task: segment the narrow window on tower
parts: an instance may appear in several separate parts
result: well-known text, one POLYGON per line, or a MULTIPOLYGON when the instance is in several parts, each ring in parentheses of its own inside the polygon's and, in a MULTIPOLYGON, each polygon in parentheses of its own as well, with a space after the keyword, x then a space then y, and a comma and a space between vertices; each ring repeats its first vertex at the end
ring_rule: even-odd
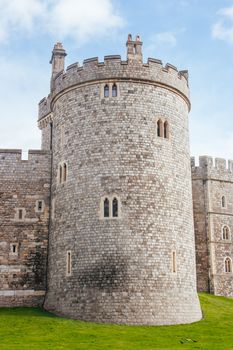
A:
POLYGON ((222 234, 223 240, 229 240, 230 239, 229 228, 226 226, 224 226, 222 230, 222 234))
POLYGON ((69 276, 71 275, 71 251, 67 251, 66 267, 66 275, 69 276))
POLYGON ((59 183, 62 183, 62 167, 60 164, 59 169, 59 183))
POLYGON ((51 219, 54 220, 55 216, 55 198, 53 198, 51 202, 51 219))
POLYGON ((114 83, 112 87, 112 97, 117 97, 117 85, 114 83))
POLYGON ((66 182, 67 180, 67 165, 65 162, 63 165, 63 182, 66 182))
POLYGON ((224 209, 226 206, 226 201, 225 196, 222 196, 221 200, 221 204, 224 209))
POLYGON ((104 216, 105 218, 110 216, 108 215, 110 214, 109 211, 109 200, 110 199, 106 198, 104 200, 104 209, 103 207, 104 211, 104 216))
POLYGON ((61 125, 61 147, 63 147, 64 143, 64 127, 65 126, 61 125))
POLYGON ((109 86, 107 83, 104 87, 104 97, 109 97, 109 86))
POLYGON ((166 120, 164 123, 164 138, 169 138, 169 132, 168 123, 166 120))
POLYGON ((176 253, 174 250, 172 253, 172 272, 175 273, 177 272, 177 264, 176 257, 176 253))
POLYGON ((229 257, 225 259, 225 272, 228 273, 232 272, 232 262, 230 258, 229 257))
POLYGON ((112 213, 113 217, 118 217, 118 199, 115 197, 114 196, 112 203, 112 213))
POLYGON ((163 124, 161 120, 159 119, 157 122, 157 135, 158 137, 162 137, 163 135, 163 129, 162 131, 163 124))

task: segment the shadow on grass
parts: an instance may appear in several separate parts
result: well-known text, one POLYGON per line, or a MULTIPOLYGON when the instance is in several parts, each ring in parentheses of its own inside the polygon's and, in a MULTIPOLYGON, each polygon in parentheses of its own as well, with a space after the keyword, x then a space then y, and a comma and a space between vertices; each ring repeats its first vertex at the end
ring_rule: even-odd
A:
POLYGON ((0 308, 0 316, 21 316, 25 317, 30 316, 38 316, 48 318, 60 318, 54 314, 47 311, 39 307, 18 307, 8 308, 2 307, 4 308, 0 308))

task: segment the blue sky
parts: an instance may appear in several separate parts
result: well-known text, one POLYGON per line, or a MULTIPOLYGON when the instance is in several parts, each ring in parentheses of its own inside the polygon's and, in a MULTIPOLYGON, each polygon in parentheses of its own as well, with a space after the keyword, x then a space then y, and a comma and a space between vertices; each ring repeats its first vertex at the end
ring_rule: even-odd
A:
POLYGON ((0 100, 1 119, 0 138, 0 148, 9 148, 36 149, 40 147, 40 132, 36 127, 38 101, 48 94, 51 69, 49 62, 54 43, 61 40, 67 52, 66 65, 97 55, 101 61, 104 55, 119 54, 125 59, 125 44, 128 33, 140 34, 143 42, 144 62, 149 57, 161 58, 165 65, 167 61, 181 69, 189 69, 192 109, 190 115, 190 134, 191 154, 196 156, 206 154, 218 157, 233 159, 233 83, 233 0, 147 0, 143 2, 135 0, 0 0, 0 65, 1 69, 0 100))

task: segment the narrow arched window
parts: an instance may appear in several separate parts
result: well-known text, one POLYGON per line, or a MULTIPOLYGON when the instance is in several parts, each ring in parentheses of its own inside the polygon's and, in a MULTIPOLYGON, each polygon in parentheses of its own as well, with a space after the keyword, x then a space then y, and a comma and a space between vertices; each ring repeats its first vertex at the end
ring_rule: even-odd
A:
POLYGON ((169 134, 168 133, 169 129, 168 131, 168 123, 166 120, 164 123, 164 138, 168 138, 169 134))
POLYGON ((221 203, 223 208, 226 207, 226 201, 225 196, 222 196, 221 203))
POLYGON ((109 86, 107 83, 104 87, 104 97, 109 97, 109 86))
POLYGON ((164 136, 164 128, 163 123, 161 119, 160 118, 157 122, 157 136, 162 137, 164 136))
POLYGON ((109 200, 110 199, 106 198, 104 200, 104 217, 109 217, 109 200))
POLYGON ((118 217, 118 199, 115 197, 114 196, 112 203, 112 213, 113 217, 118 217))
POLYGON ((59 182, 62 183, 62 167, 60 164, 59 169, 59 182))
POLYGON ((226 226, 224 226, 223 229, 222 235, 224 240, 229 240, 230 236, 229 232, 229 228, 226 226))
POLYGON ((228 273, 232 272, 232 262, 230 258, 226 258, 225 261, 225 272, 228 273))
POLYGON ((72 269, 71 262, 71 251, 67 251, 66 262, 66 275, 69 276, 71 275, 71 267, 72 269))
POLYGON ((63 182, 66 182, 67 178, 67 165, 65 162, 63 165, 63 182))
POLYGON ((161 131, 162 122, 163 121, 159 120, 157 122, 157 136, 160 137, 162 136, 162 129, 161 131))
POLYGON ((112 87, 112 97, 117 97, 117 85, 114 83, 112 87))
POLYGON ((174 250, 172 253, 172 272, 175 273, 176 273, 177 269, 176 258, 176 253, 174 250))

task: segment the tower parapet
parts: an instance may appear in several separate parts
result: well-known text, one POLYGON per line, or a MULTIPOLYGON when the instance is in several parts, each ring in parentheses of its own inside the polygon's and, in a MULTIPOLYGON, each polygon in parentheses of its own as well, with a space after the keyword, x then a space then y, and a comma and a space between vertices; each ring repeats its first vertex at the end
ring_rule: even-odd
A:
MULTIPOLYGON (((102 84, 109 81, 120 81, 125 82, 133 80, 154 86, 162 87, 177 94, 186 101, 189 111, 191 107, 189 98, 188 71, 184 70, 179 71, 176 67, 168 63, 164 67, 161 60, 148 58, 147 63, 142 63, 142 55, 141 51, 142 43, 138 36, 134 42, 130 35, 127 42, 127 61, 121 60, 121 56, 118 55, 104 56, 104 62, 99 62, 97 57, 86 59, 81 66, 77 63, 71 65, 64 71, 64 52, 60 59, 63 64, 57 64, 57 68, 53 70, 52 79, 51 92, 48 98, 41 101, 39 105, 39 121, 53 110, 53 106, 54 100, 58 98, 68 90, 72 90, 79 87, 90 86, 97 83, 102 84)), ((55 49, 51 62, 55 62, 57 58, 55 49)))

